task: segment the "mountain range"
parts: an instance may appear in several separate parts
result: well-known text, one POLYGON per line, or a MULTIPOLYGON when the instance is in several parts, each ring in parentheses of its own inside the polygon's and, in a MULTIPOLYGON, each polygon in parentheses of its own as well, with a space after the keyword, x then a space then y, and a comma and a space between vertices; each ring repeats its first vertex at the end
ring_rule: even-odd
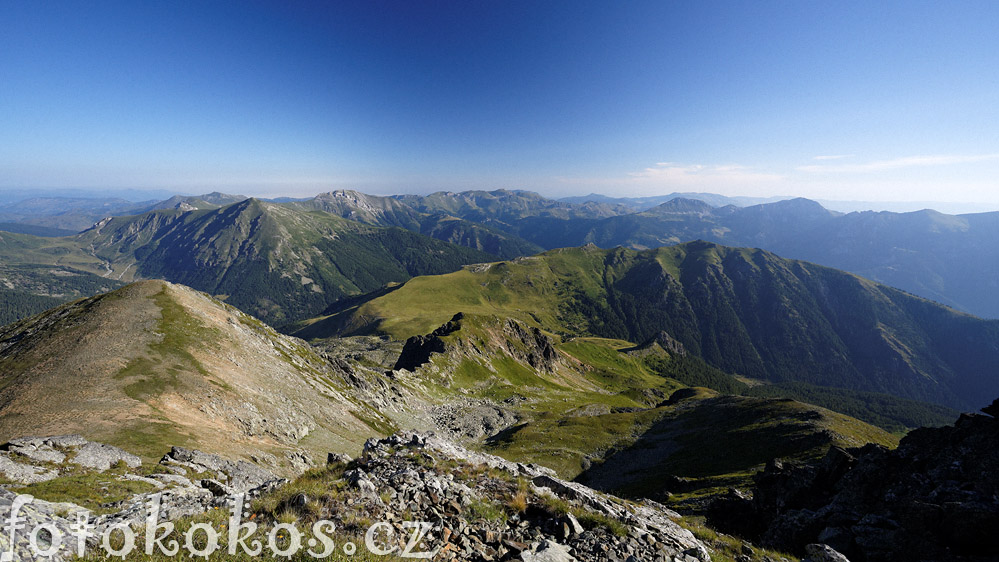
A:
MULTIPOLYGON (((592 243, 605 248, 620 246, 643 249, 701 239, 730 246, 757 247, 785 256, 845 270, 982 317, 999 317, 999 293, 995 289, 997 250, 992 242, 999 234, 999 213, 949 215, 929 210, 904 213, 884 212, 834 212, 813 201, 798 198, 759 203, 749 198, 730 198, 697 193, 645 198, 612 198, 597 196, 551 200, 531 192, 502 190, 492 191, 440 192, 427 195, 374 196, 341 189, 308 199, 269 202, 300 211, 320 211, 373 227, 398 227, 505 259, 535 254, 543 250, 592 243)), ((29 200, 0 207, 0 221, 11 221, 7 231, 48 236, 66 235, 70 226, 78 231, 110 216, 134 215, 169 209, 180 211, 211 210, 246 200, 243 196, 214 193, 198 196, 179 196, 160 202, 29 200), (73 224, 59 221, 72 214, 73 224)))
POLYGON ((495 259, 491 255, 462 246, 450 244, 399 228, 373 227, 317 211, 306 211, 251 198, 225 207, 194 210, 169 209, 105 219, 75 237, 45 238, 5 233, 0 240, 0 257, 7 263, 59 265, 121 281, 147 278, 162 278, 192 286, 228 300, 231 304, 276 324, 313 315, 344 296, 375 290, 390 282, 403 281, 412 275, 449 272, 467 263, 495 259))

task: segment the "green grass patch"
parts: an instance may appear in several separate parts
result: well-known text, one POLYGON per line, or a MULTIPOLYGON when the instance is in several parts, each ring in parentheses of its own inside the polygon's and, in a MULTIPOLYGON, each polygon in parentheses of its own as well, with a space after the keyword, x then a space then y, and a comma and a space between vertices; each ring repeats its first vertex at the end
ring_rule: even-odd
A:
POLYGON ((103 506, 127 499, 137 494, 155 491, 155 487, 147 483, 127 480, 123 480, 119 477, 126 471, 119 467, 101 473, 78 468, 72 472, 48 481, 26 485, 12 490, 18 493, 29 494, 40 499, 52 502, 73 502, 97 514, 116 512, 118 508, 108 508, 103 506))

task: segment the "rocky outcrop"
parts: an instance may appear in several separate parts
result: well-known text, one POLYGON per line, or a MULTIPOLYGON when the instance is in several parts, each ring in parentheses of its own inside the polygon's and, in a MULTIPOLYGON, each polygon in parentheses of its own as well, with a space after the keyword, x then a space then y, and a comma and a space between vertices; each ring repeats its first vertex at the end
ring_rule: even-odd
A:
POLYGON ((846 557, 829 546, 824 544, 817 543, 807 545, 805 549, 809 556, 801 562, 850 562, 846 557))
POLYGON ((646 560, 673 562, 710 562, 708 549, 691 534, 672 520, 680 516, 653 502, 632 503, 598 492, 580 484, 559 479, 548 468, 511 462, 494 456, 471 451, 433 434, 402 432, 383 439, 369 439, 356 467, 343 474, 351 489, 362 497, 366 516, 376 520, 397 521, 404 512, 413 519, 427 521, 433 526, 426 544, 439 552, 435 560, 487 561, 504 560, 523 562, 550 561, 566 562, 646 560))
POLYGON ((405 369, 413 372, 419 367, 429 362, 432 356, 437 353, 443 353, 447 351, 447 345, 442 338, 455 332, 461 328, 461 322, 464 317, 463 313, 458 312, 452 319, 429 334, 425 335, 419 335, 408 338, 394 367, 395 370, 405 369))
POLYGON ((0 473, 4 478, 13 482, 24 484, 30 484, 50 480, 58 476, 57 472, 53 470, 49 470, 39 466, 22 462, 18 462, 11 458, 10 454, 6 452, 0 452, 0 473))
POLYGON ((642 357, 655 353, 658 351, 664 351, 672 356, 677 356, 681 357, 688 354, 683 344, 664 331, 660 332, 640 345, 635 347, 623 350, 626 353, 633 356, 642 357))
POLYGON ((554 372, 560 363, 561 358, 551 338, 539 329, 509 318, 501 319, 495 317, 469 316, 459 312, 447 322, 429 334, 414 336, 407 340, 394 369, 403 369, 413 371, 430 362, 435 354, 451 353, 456 356, 481 358, 498 352, 540 372, 554 372))
MULTIPOLYGON (((144 477, 119 464, 105 474, 148 483, 157 490, 101 506, 107 513, 94 516, 78 505, 35 500, 18 510, 23 525, 12 546, 9 533, 0 533, 0 552, 12 551, 16 560, 32 560, 29 530, 46 523, 66 537, 75 536, 74 527, 83 518, 94 534, 87 543, 91 553, 99 549, 102 535, 124 525, 138 530, 146 523, 150 507, 157 507, 160 520, 173 520, 215 509, 228 509, 237 499, 263 497, 262 505, 276 505, 274 513, 296 513, 299 517, 331 520, 349 536, 362 536, 373 522, 408 536, 406 522, 423 521, 430 531, 420 544, 437 553, 434 560, 534 562, 645 561, 670 562, 710 562, 708 548, 672 520, 679 516, 655 502, 629 502, 556 477, 552 470, 534 465, 509 462, 498 457, 472 451, 432 434, 405 432, 382 439, 368 439, 362 456, 355 460, 332 454, 325 473, 310 473, 306 495, 295 488, 283 489, 285 481, 275 480, 264 469, 199 451, 176 447, 160 461, 160 471, 144 477), (323 488, 315 484, 328 475, 334 475, 323 488)), ((0 518, 9 516, 16 501, 16 490, 0 490, 0 518)), ((67 561, 76 540, 64 542, 60 552, 48 560, 67 561)))
POLYGON ((170 453, 164 456, 160 463, 169 466, 180 466, 189 468, 199 475, 205 474, 209 481, 214 480, 215 482, 205 487, 215 487, 223 492, 218 495, 232 494, 247 491, 279 479, 272 473, 254 464, 241 460, 235 462, 216 455, 179 447, 173 447, 170 453))
MULTIPOLYGON (((56 529, 65 540, 59 553, 45 559, 57 562, 72 559, 71 550, 75 548, 75 526, 80 524, 79 518, 86 522, 92 534, 87 543, 91 550, 98 548, 100 539, 107 530, 124 525, 139 529, 145 523, 151 505, 156 504, 160 520, 174 520, 230 505, 240 494, 250 499, 273 490, 286 482, 260 467, 242 460, 234 461, 196 450, 175 447, 161 460, 159 468, 165 472, 155 472, 145 476, 130 471, 141 467, 141 459, 117 447, 89 441, 78 435, 47 437, 28 437, 11 440, 0 452, 0 472, 9 480, 22 484, 33 484, 83 472, 103 473, 105 477, 147 484, 152 491, 136 494, 126 499, 101 505, 101 513, 95 514, 82 506, 67 502, 52 502, 36 498, 17 510, 23 526, 12 546, 9 533, 0 533, 0 553, 12 552, 15 560, 34 560, 28 531, 44 524, 56 529)), ((21 487, 8 485, 10 489, 0 488, 0 520, 8 522, 21 487)), ((44 550, 50 545, 43 542, 38 545, 44 550)))
POLYGON ((142 463, 140 458, 117 447, 89 441, 78 435, 65 435, 46 437, 26 437, 14 439, 0 447, 0 474, 12 481, 24 484, 31 484, 56 478, 60 473, 50 465, 72 464, 101 472, 109 469, 120 462, 130 468, 138 468, 142 463))
POLYGON ((559 361, 559 355, 551 338, 546 335, 537 327, 530 327, 512 319, 506 319, 503 330, 509 338, 505 347, 506 353, 537 370, 547 372, 554 371, 559 361))
POLYGON ((741 533, 758 536, 762 544, 798 551, 810 543, 823 543, 855 562, 917 562, 921 561, 984 562, 999 559, 999 466, 999 419, 992 417, 999 412, 999 399, 982 414, 964 414, 953 426, 916 429, 906 436, 895 451, 872 445, 854 449, 833 449, 818 463, 802 466, 771 462, 757 478, 753 499, 739 503, 730 498, 725 500, 727 513, 741 516, 716 519, 723 526, 742 525, 741 533))

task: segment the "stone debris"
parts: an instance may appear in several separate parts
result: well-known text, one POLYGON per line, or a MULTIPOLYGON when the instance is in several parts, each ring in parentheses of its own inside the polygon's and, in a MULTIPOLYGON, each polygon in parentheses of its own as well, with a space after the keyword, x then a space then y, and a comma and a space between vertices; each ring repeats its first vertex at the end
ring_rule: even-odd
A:
MULTIPOLYGON (((490 455, 471 451, 433 434, 402 432, 384 439, 371 439, 366 443, 363 454, 343 476, 357 497, 356 506, 369 519, 379 521, 424 520, 433 526, 426 545, 439 550, 434 560, 548 562, 628 561, 707 562, 712 560, 706 546, 672 520, 679 515, 653 502, 633 503, 557 478, 549 468, 512 462, 490 455), (503 505, 522 493, 523 511, 512 511, 503 505)), ((333 513, 340 516, 348 523, 350 515, 333 513)))
MULTIPOLYGON (((342 531, 362 537, 371 523, 381 522, 397 533, 396 541, 411 536, 404 523, 424 520, 431 528, 421 544, 437 553, 433 560, 479 562, 710 562, 710 554, 702 543, 672 520, 678 515, 653 502, 628 502, 558 478, 549 469, 471 451, 433 434, 404 432, 386 438, 368 440, 360 459, 331 455, 329 471, 344 465, 341 484, 332 483, 329 492, 337 497, 334 503, 303 493, 290 494, 278 508, 298 510, 303 517, 316 516, 333 521, 342 531)), ((150 484, 158 489, 101 507, 111 512, 94 516, 77 505, 36 500, 20 511, 27 529, 45 522, 70 538, 77 514, 85 512, 98 537, 109 529, 124 525, 137 529, 145 524, 150 503, 159 504, 161 520, 174 520, 214 509, 227 509, 243 492, 248 499, 276 492, 286 483, 258 466, 176 446, 161 460, 160 469, 183 469, 185 476, 173 472, 143 476, 126 472, 121 478, 150 484)), ((18 534, 13 549, 16 560, 31 560, 27 532, 18 534)), ((16 492, 0 488, 0 518, 9 516, 16 492)), ((68 560, 74 541, 67 541, 52 561, 68 560)), ((10 549, 9 535, 0 532, 0 552, 10 549)), ((113 448, 88 447, 97 452, 113 452, 113 448)), ((90 539, 89 548, 99 548, 98 539, 90 539)), ((81 450, 89 443, 73 446, 81 450)))

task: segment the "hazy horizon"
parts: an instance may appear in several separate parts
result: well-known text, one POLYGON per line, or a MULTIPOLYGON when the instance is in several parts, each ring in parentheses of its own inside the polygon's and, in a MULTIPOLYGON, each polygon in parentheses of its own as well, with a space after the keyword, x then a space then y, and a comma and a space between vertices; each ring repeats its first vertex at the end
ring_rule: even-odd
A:
MULTIPOLYGON (((463 190, 429 190, 374 193, 352 188, 335 188, 290 195, 238 190, 226 191, 211 189, 201 192, 164 189, 143 189, 137 188, 101 189, 82 187, 64 188, 0 189, 0 207, 35 198, 79 198, 86 199, 117 198, 137 203, 164 200, 174 196, 196 196, 216 192, 266 199, 310 199, 320 194, 343 189, 357 191, 371 195, 385 196, 415 194, 424 195, 440 191, 467 191, 463 190)), ((947 214, 962 214, 999 211, 999 203, 942 201, 898 200, 894 201, 872 200, 842 200, 805 197, 818 202, 828 209, 841 212, 863 211, 867 210, 876 211, 909 212, 930 209, 947 214)), ((540 191, 500 187, 493 189, 484 189, 480 191, 508 190, 532 192, 551 199, 566 199, 595 197, 605 197, 611 199, 648 199, 679 194, 714 196, 722 194, 707 192, 671 192, 648 195, 611 194, 592 192, 553 196, 540 191)), ((803 196, 791 194, 764 197, 750 194, 722 195, 741 205, 759 204, 795 198, 803 196)))

